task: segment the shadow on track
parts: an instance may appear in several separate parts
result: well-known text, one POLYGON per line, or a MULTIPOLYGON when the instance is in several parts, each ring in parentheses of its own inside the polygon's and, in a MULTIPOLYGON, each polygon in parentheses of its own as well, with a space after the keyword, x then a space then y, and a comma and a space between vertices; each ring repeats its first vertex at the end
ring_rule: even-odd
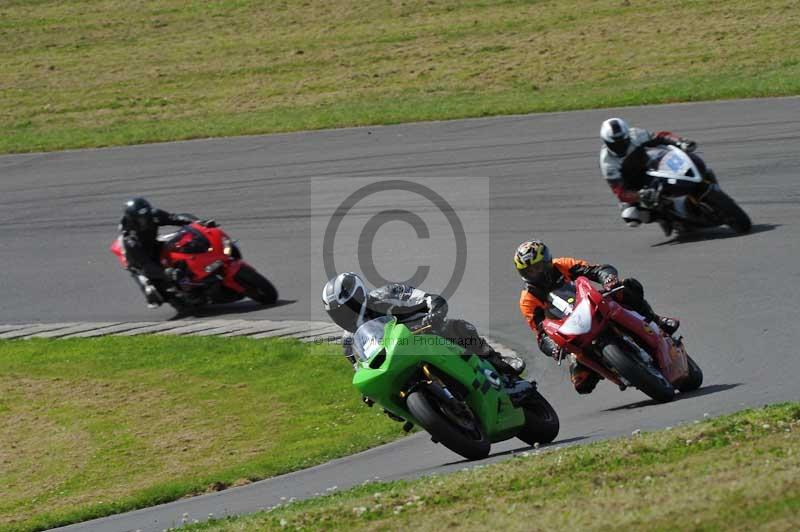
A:
POLYGON ((587 439, 589 436, 578 436, 555 441, 548 444, 544 444, 537 448, 523 443, 522 446, 518 448, 491 454, 485 458, 480 460, 472 461, 464 459, 442 464, 442 467, 450 466, 465 463, 470 463, 475 462, 479 463, 485 460, 522 453, 527 451, 544 449, 573 443, 587 439))
POLYGON ((705 241, 740 237, 770 231, 782 226, 782 224, 754 224, 749 232, 744 234, 739 234, 728 228, 699 229, 690 233, 679 234, 669 240, 650 245, 652 247, 658 247, 666 245, 672 245, 685 244, 705 241))
POLYGON ((211 317, 229 315, 244 314, 293 304, 297 302, 296 300, 286 300, 280 299, 272 305, 263 305, 257 302, 250 300, 224 304, 214 305, 203 307, 189 311, 177 312, 169 321, 182 319, 188 317, 211 317))
MULTIPOLYGON (((728 390, 742 385, 744 383, 732 383, 728 384, 717 384, 706 386, 690 392, 676 394, 675 398, 673 402, 691 398, 703 396, 728 390)), ((663 404, 670 404, 668 403, 660 403, 654 400, 650 399, 648 400, 640 401, 603 410, 605 412, 611 412, 625 410, 630 410, 663 404)))

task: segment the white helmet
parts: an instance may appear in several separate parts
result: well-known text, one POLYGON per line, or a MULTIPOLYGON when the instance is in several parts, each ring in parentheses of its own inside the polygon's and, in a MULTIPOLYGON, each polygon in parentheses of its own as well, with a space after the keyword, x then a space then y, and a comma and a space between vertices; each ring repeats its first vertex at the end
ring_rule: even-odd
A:
POLYGON ((620 118, 611 118, 604 121, 601 126, 600 135, 609 150, 616 155, 621 157, 625 155, 628 149, 630 142, 629 128, 626 122, 620 118))
POLYGON ((343 273, 328 281, 323 289, 322 300, 325 310, 334 322, 347 331, 354 332, 362 324, 367 308, 367 291, 365 285, 359 275, 351 272, 343 273))

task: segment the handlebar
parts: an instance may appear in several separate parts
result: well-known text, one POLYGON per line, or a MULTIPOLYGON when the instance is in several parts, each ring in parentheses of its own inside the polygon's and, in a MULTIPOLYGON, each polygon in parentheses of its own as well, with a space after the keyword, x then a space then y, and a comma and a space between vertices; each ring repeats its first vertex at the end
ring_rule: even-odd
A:
POLYGON ((600 294, 604 297, 606 297, 612 295, 617 292, 624 290, 625 286, 621 284, 620 285, 610 290, 599 290, 600 294))

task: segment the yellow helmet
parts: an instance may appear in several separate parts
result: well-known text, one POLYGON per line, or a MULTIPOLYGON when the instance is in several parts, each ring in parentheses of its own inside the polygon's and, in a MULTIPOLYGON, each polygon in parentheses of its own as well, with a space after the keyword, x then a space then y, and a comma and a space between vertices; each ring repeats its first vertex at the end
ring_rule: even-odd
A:
POLYGON ((514 263, 517 270, 521 277, 527 282, 533 284, 540 284, 546 281, 552 268, 552 257, 548 248, 542 241, 536 240, 524 242, 518 246, 514 256, 514 263))

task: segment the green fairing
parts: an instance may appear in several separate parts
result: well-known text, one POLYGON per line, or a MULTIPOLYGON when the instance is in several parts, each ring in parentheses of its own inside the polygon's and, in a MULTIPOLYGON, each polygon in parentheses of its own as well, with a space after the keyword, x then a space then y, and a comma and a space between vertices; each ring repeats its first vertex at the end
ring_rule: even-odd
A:
POLYGON ((524 410, 513 405, 508 395, 503 389, 491 384, 483 373, 484 369, 496 373, 492 365, 473 354, 466 354, 465 350, 451 342, 437 336, 419 334, 415 335, 405 326, 392 321, 385 326, 385 334, 382 344, 386 354, 386 360, 376 370, 369 367, 370 362, 374 363, 376 356, 367 361, 360 360, 352 384, 364 395, 394 414, 419 425, 417 421, 406 408, 405 401, 399 395, 401 391, 406 391, 420 377, 422 364, 426 363, 440 375, 446 375, 462 384, 468 392, 466 402, 480 420, 492 442, 502 441, 516 435, 525 422, 524 410))

